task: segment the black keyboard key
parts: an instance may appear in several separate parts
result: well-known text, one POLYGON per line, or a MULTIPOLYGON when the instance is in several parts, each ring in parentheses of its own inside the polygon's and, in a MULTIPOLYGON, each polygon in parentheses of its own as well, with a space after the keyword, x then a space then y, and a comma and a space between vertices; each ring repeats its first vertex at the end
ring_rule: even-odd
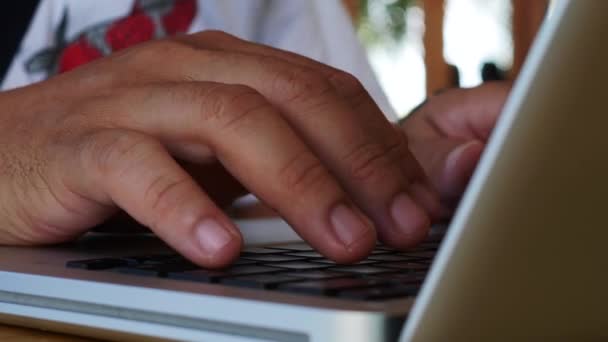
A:
POLYGON ((329 270, 313 270, 309 271, 289 272, 282 273, 283 275, 296 277, 303 278, 307 280, 314 280, 325 279, 336 278, 347 277, 348 275, 344 273, 328 271, 329 270))
POLYGON ((401 270, 405 270, 415 272, 425 271, 429 269, 430 265, 426 263, 419 262, 415 262, 406 261, 402 262, 386 262, 382 264, 383 267, 392 268, 401 270))
POLYGON ((257 264, 256 263, 256 261, 246 259, 242 258, 240 258, 233 262, 232 262, 231 266, 249 265, 257 264))
POLYGON ((169 263, 165 264, 157 265, 158 269, 164 272, 182 272, 196 270, 201 268, 201 267, 187 260, 183 260, 185 261, 169 263))
MULTIPOLYGON (((125 260, 130 266, 137 265, 149 265, 172 264, 192 264, 189 260, 182 256, 178 254, 172 255, 150 255, 138 256, 122 257, 119 259, 125 260)), ((255 264, 255 261, 239 258, 231 264, 234 265, 242 265, 255 264)))
POLYGON ((391 251, 379 249, 375 249, 369 254, 373 255, 390 254, 395 252, 393 251, 391 251))
POLYGON ((421 285, 425 278, 425 275, 418 273, 412 273, 408 272, 406 273, 401 272, 397 273, 388 273, 378 274, 371 276, 371 277, 388 281, 395 283, 408 284, 412 284, 421 285))
POLYGON ((130 265, 141 265, 148 264, 146 265, 158 264, 162 264, 170 262, 184 262, 187 260, 182 256, 178 254, 158 254, 156 255, 147 255, 133 256, 121 257, 120 259, 124 260, 130 265))
POLYGON ((420 246, 429 247, 433 247, 438 248, 440 244, 440 242, 438 241, 424 241, 424 242, 420 244, 420 246))
POLYGON ((437 245, 423 244, 425 245, 420 245, 418 246, 414 249, 411 251, 417 252, 428 251, 432 251, 436 252, 438 249, 438 245, 437 245))
POLYGON ((147 256, 143 256, 148 259, 144 261, 146 262, 144 263, 158 263, 174 261, 185 260, 187 259, 179 254, 171 253, 173 254, 155 254, 147 256))
POLYGON ((98 259, 76 260, 67 262, 65 267, 72 268, 76 268, 90 270, 105 270, 114 268, 118 267, 127 266, 128 264, 127 262, 118 258, 102 258, 98 259))
MULTIPOLYGON (((326 264, 331 265, 339 265, 339 264, 332 260, 326 259, 313 259, 315 260, 310 260, 311 262, 318 263, 326 264)), ((350 264, 353 265, 365 265, 378 263, 378 261, 377 261, 366 259, 354 264, 350 264)))
POLYGON ((409 260, 412 262, 426 265, 428 269, 432 263, 433 259, 411 259, 413 260, 409 260))
POLYGON ((375 250, 379 250, 389 252, 397 252, 399 251, 393 248, 382 245, 379 245, 375 247, 375 250))
POLYGON ((148 260, 149 260, 149 257, 147 256, 130 256, 126 257, 121 257, 120 259, 124 260, 128 265, 132 265, 133 266, 142 264, 148 260))
POLYGON ((328 295, 333 295, 341 290, 379 286, 387 283, 383 280, 375 279, 342 278, 336 278, 334 279, 318 280, 314 281, 298 282, 283 284, 279 286, 279 289, 292 292, 328 295))
POLYGON ((275 289, 278 285, 290 282, 303 280, 300 278, 278 274, 260 274, 258 275, 254 275, 234 277, 224 278, 220 279, 220 282, 223 284, 246 287, 264 289, 275 289))
POLYGON ((115 269, 117 271, 121 273, 136 275, 147 276, 163 277, 167 277, 169 273, 174 272, 183 272, 195 270, 199 268, 198 266, 193 264, 189 262, 173 262, 175 263, 157 264, 144 264, 140 265, 123 267, 115 269))
POLYGON ((416 257, 411 257, 395 254, 384 254, 382 255, 373 255, 368 258, 369 260, 378 261, 403 261, 420 260, 420 258, 416 257))
POLYGON ((262 247, 246 247, 241 252, 242 256, 249 255, 270 254, 277 254, 282 252, 275 249, 273 249, 262 247))
POLYGON ((291 261, 293 262, 273 263, 268 263, 264 265, 274 267, 278 267, 291 270, 304 270, 323 269, 328 267, 331 265, 326 265, 318 263, 314 263, 306 261, 291 261))
POLYGON ((250 265, 236 266, 222 270, 211 270, 201 269, 184 272, 169 272, 167 276, 172 279, 202 282, 217 282, 221 278, 238 276, 241 275, 249 275, 271 273, 273 273, 281 270, 279 269, 265 266, 250 265))
POLYGON ((216 282, 223 276, 231 276, 228 274, 226 274, 220 271, 200 269, 186 272, 170 272, 167 274, 167 278, 177 280, 183 280, 201 282, 216 282))
POLYGON ((331 271, 342 272, 353 274, 362 275, 367 275, 385 273, 392 272, 396 272, 396 270, 392 269, 366 265, 353 265, 349 266, 337 266, 330 269, 331 271))
POLYGON ((115 271, 126 274, 142 276, 159 277, 166 277, 168 272, 161 270, 156 266, 152 265, 136 265, 136 266, 117 268, 115 271))
POLYGON ((298 252, 290 252, 285 255, 287 255, 300 257, 313 258, 324 258, 324 256, 319 253, 315 251, 302 251, 298 252))
POLYGON ((307 244, 303 243, 299 243, 295 244, 288 244, 284 245, 270 246, 266 248, 281 250, 284 251, 315 251, 312 247, 307 244))
POLYGON ((369 288, 347 290, 338 292, 338 297, 360 300, 373 300, 388 299, 406 297, 411 297, 416 295, 420 287, 413 285, 408 286, 388 286, 369 288))
POLYGON ((230 276, 249 275, 256 274, 273 273, 278 272, 283 270, 273 267, 254 265, 245 265, 243 266, 237 266, 225 269, 216 271, 226 275, 226 276, 230 276))
POLYGON ((434 251, 410 251, 406 252, 402 252, 398 254, 409 257, 416 257, 420 258, 431 259, 435 256, 436 252, 434 251))
POLYGON ((254 255, 244 256, 243 259, 248 260, 250 260, 258 262, 264 262, 268 263, 277 262, 298 261, 306 259, 304 258, 285 255, 275 254, 263 254, 261 255, 254 255))

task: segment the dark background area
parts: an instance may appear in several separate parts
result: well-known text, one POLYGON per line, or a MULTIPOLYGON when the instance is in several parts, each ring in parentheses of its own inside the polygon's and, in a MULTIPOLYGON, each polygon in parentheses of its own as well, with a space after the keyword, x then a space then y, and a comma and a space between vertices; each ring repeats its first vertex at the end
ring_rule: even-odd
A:
POLYGON ((4 79, 5 73, 17 49, 34 12, 39 0, 19 0, 17 1, 4 2, 0 12, 0 81, 4 79))

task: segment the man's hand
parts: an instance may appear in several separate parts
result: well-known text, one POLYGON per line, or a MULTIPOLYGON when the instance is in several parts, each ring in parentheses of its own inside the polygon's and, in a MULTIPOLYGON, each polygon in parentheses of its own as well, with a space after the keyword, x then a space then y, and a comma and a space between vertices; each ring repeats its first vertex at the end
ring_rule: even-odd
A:
POLYGON ((389 123, 355 77, 297 55, 242 41, 221 32, 205 32, 170 40, 154 41, 128 49, 38 84, 0 94, 0 244, 39 244, 61 242, 75 237, 114 214, 120 208, 151 229, 177 251, 204 267, 223 267, 238 255, 242 241, 239 231, 216 204, 235 196, 242 185, 280 213, 304 239, 326 256, 339 262, 352 262, 365 257, 376 244, 376 236, 389 245, 399 248, 413 246, 427 235, 430 215, 439 212, 439 200, 409 150, 404 132, 389 123))
POLYGON ((404 120, 401 125, 409 140, 409 145, 416 158, 429 176, 434 186, 439 191, 444 208, 444 216, 449 215, 462 194, 477 164, 503 106, 511 87, 511 83, 503 82, 494 82, 470 89, 451 89, 430 98, 426 103, 404 120))

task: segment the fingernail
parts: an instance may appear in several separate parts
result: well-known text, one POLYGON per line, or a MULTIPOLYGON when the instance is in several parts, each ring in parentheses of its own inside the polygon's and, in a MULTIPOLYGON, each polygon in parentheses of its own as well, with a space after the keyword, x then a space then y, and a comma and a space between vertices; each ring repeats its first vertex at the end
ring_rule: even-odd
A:
POLYGON ((468 182, 474 171, 481 155, 484 145, 478 141, 470 141, 459 146, 452 151, 446 158, 443 174, 442 186, 445 197, 451 198, 453 197, 458 198, 467 186, 468 182))
POLYGON ((390 208, 391 215, 396 225, 401 232, 410 236, 416 236, 420 235, 420 232, 425 232, 430 224, 429 218, 425 212, 405 193, 401 193, 394 198, 390 208))
POLYGON ((461 156, 466 150, 472 146, 478 145, 482 145, 483 144, 478 141, 474 140, 460 145, 450 152, 446 159, 446 163, 445 166, 446 170, 451 170, 454 168, 454 164, 458 162, 461 157, 461 156))
POLYGON ((344 204, 339 204, 330 212, 330 220, 335 234, 339 241, 348 249, 355 243, 360 240, 363 236, 367 235, 372 228, 370 223, 365 218, 362 214, 355 212, 355 210, 344 204))
POLYGON ((233 240, 233 235, 217 221, 212 219, 205 219, 198 224, 195 234, 200 247, 204 254, 211 256, 222 250, 225 246, 233 240))

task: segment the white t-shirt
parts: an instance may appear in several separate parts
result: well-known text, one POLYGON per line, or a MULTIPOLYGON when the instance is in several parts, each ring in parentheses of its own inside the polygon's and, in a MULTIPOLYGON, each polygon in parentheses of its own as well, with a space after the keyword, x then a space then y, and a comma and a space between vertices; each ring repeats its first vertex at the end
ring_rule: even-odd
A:
POLYGON ((388 118, 395 121, 396 116, 372 71, 362 47, 357 39, 350 20, 339 0, 114 0, 110 1, 88 0, 42 0, 25 35, 20 47, 6 75, 1 89, 6 90, 40 81, 57 72, 67 71, 76 66, 138 42, 183 32, 191 33, 211 29, 222 30, 244 39, 295 52, 349 72, 359 78, 388 118))

